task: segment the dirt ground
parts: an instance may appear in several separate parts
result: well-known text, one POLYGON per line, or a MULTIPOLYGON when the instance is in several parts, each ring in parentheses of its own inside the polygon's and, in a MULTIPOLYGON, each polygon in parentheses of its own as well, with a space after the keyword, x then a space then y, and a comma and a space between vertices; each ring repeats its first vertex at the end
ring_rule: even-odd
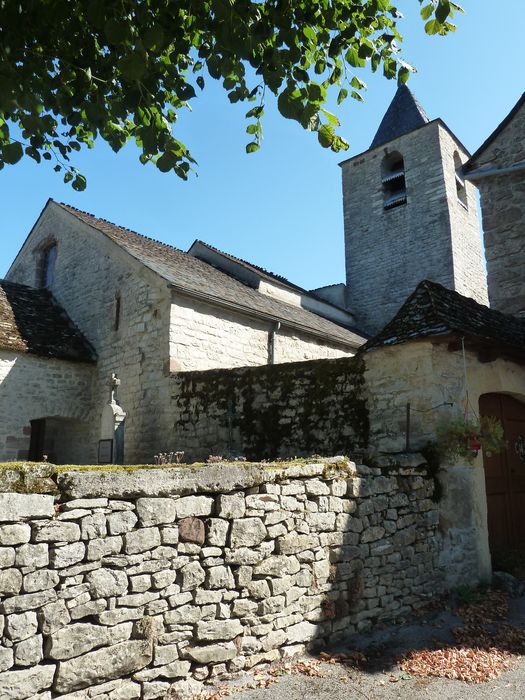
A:
POLYGON ((213 700, 229 697, 241 700, 468 700, 525 700, 525 597, 505 600, 503 616, 499 614, 497 602, 489 598, 471 608, 467 606, 453 612, 449 609, 436 612, 411 624, 392 626, 352 640, 352 647, 330 650, 331 656, 324 660, 317 656, 309 656, 294 660, 284 665, 254 671, 210 691, 207 697, 213 700), (487 655, 469 657, 470 668, 479 667, 481 675, 489 668, 493 657, 508 651, 506 637, 499 646, 495 631, 501 622, 507 634, 510 629, 517 631, 518 637, 513 643, 512 652, 507 658, 508 668, 495 678, 482 683, 472 683, 446 678, 419 677, 402 669, 400 665, 408 652, 415 653, 417 659, 421 650, 448 650, 454 659, 456 654, 472 654, 469 643, 459 643, 453 632, 460 626, 477 640, 482 620, 491 622, 492 612, 496 625, 484 625, 490 640, 486 647, 491 649, 487 655), (357 649, 358 666, 350 659, 335 660, 333 654, 340 653, 352 656, 357 649))

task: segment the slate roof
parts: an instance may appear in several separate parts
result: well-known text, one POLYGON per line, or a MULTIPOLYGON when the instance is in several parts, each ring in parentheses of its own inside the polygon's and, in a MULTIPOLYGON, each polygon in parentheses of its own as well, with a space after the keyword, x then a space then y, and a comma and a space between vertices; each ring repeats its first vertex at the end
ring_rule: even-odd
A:
POLYGON ((205 262, 174 247, 147 237, 62 203, 59 206, 80 220, 104 234, 143 264, 161 276, 180 292, 254 315, 281 322, 289 327, 354 348, 362 346, 366 339, 359 334, 306 310, 262 294, 205 262))
POLYGON ((96 359, 95 351, 47 290, 32 288, 0 279, 0 349, 25 353, 30 353, 45 357, 78 361, 92 361, 96 359))
POLYGON ((395 316, 381 331, 366 344, 365 350, 383 346, 390 346, 425 337, 444 336, 452 334, 476 339, 489 346, 494 345, 506 350, 513 356, 525 361, 525 319, 505 314, 482 305, 473 300, 432 281, 425 280, 420 283, 395 316))
POLYGON ((413 94, 406 85, 401 85, 398 89, 383 118, 371 144, 371 149, 389 142, 398 137, 408 133, 428 123, 429 119, 425 112, 413 94))

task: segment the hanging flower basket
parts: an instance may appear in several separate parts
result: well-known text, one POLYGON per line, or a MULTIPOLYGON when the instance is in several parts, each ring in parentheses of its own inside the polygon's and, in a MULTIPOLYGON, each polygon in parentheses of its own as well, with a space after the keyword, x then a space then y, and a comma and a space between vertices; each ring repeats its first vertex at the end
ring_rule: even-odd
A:
POLYGON ((503 426, 500 420, 493 416, 483 416, 478 421, 463 419, 465 418, 443 420, 437 427, 437 446, 442 457, 448 461, 465 460, 471 464, 481 449, 488 458, 503 451, 506 447, 503 426))

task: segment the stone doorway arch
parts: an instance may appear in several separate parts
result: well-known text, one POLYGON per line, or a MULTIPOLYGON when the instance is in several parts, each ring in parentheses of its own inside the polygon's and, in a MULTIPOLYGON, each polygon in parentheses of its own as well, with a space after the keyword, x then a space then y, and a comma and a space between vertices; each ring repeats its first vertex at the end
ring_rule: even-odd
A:
POLYGON ((512 552, 523 551, 525 560, 525 399, 521 400, 509 394, 499 393, 488 393, 481 396, 479 400, 480 416, 494 416, 500 419, 503 425, 507 446, 500 454, 483 455, 487 503, 487 513, 489 544, 494 567, 498 567, 499 562, 503 561, 512 552))

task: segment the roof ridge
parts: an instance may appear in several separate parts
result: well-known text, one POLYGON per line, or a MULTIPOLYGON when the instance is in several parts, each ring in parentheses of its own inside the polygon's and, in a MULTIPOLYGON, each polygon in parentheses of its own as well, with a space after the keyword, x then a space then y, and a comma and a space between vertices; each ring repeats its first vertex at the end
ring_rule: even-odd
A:
POLYGON ((196 239, 195 243, 199 243, 216 252, 238 262, 249 266, 263 273, 300 290, 306 292, 309 291, 291 281, 283 275, 276 273, 274 273, 261 266, 222 250, 200 239, 196 239))
POLYGON ((63 202, 54 202, 74 214, 76 212, 89 217, 97 221, 105 223, 137 236, 145 240, 149 241, 176 251, 180 253, 187 254, 187 252, 173 245, 138 232, 134 230, 116 223, 105 218, 96 216, 91 213, 63 202))
POLYGON ((430 122, 429 118, 425 111, 415 96, 406 85, 399 86, 384 115, 373 139, 370 148, 373 148, 385 144, 430 122))

